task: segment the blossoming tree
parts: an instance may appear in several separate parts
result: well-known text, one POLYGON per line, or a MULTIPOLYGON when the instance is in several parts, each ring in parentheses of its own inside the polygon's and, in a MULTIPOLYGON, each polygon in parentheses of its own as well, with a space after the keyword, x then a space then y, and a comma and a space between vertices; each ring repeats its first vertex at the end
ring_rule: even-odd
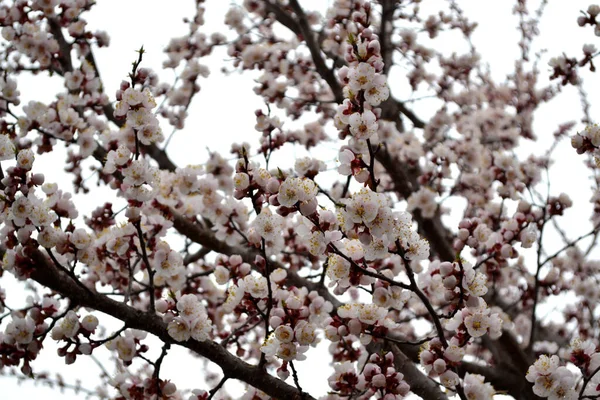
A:
MULTIPOLYGON (((600 397, 599 296, 600 264, 593 259, 600 218, 600 195, 595 194, 590 232, 563 232, 560 217, 573 203, 567 194, 550 191, 548 171, 553 150, 569 135, 599 185, 595 156, 600 148, 600 130, 586 113, 587 128, 569 134, 575 123, 558 126, 548 153, 523 159, 515 155, 520 142, 537 140, 532 124, 537 108, 557 96, 563 86, 580 85, 583 70, 594 70, 595 46, 586 44, 582 53, 550 60, 551 80, 541 81, 538 63, 530 60, 531 47, 546 1, 531 12, 525 0, 516 1, 514 12, 519 18, 521 55, 512 74, 504 82, 494 82, 472 45, 467 54, 449 56, 435 49, 436 40, 448 32, 459 33, 468 44, 475 27, 454 0, 450 0, 436 14, 425 15, 417 0, 334 0, 323 15, 294 0, 247 0, 231 7, 225 18, 230 33, 203 32, 205 1, 196 0, 196 14, 187 19, 189 33, 170 42, 164 67, 178 72, 176 84, 165 83, 145 64, 143 47, 117 92, 106 94, 93 51, 110 44, 108 34, 89 30, 85 16, 95 10, 93 0, 7 0, 0 4, 2 34, 0 68, 0 227, 1 277, 16 276, 31 295, 23 307, 0 287, 0 371, 15 370, 39 380, 51 379, 36 369, 36 358, 51 341, 67 364, 107 351, 114 355, 118 375, 102 374, 90 396, 124 399, 206 399, 227 397, 228 379, 248 386, 243 399, 399 399, 413 394, 425 399, 489 399, 500 393, 519 399, 579 399, 600 397), (265 108, 256 111, 255 143, 232 143, 233 160, 214 152, 204 164, 184 166, 166 149, 164 129, 183 130, 201 79, 210 73, 200 60, 224 45, 234 69, 257 73, 255 93, 264 100, 265 108), (176 345, 219 366, 220 372, 206 377, 200 387, 178 388, 162 365, 176 345), (32 74, 60 76, 65 86, 50 102, 21 102, 20 84, 32 74), (36 170, 36 156, 52 152, 65 155, 65 171, 73 177, 73 186, 58 187, 52 174, 36 170), (399 99, 425 88, 439 101, 427 121, 399 99), (296 158, 292 165, 273 165, 278 154, 301 147, 312 153, 334 144, 336 161, 309 156, 296 158), (308 358, 332 363, 329 377, 302 376, 297 369, 308 358), (461 199, 465 205, 454 225, 442 220, 444 199, 461 199), (98 198, 83 175, 90 169, 115 199, 98 198), (387 79, 393 66, 402 67, 408 93, 400 93, 387 79), (318 377, 328 381, 329 393, 312 393, 310 382, 318 377), (551 320, 541 318, 539 308, 560 298, 551 320), (78 200, 96 208, 87 215, 78 215, 78 200), (561 246, 547 246, 547 235, 559 236, 561 246), (323 352, 305 354, 311 346, 323 352)), ((574 23, 600 31, 600 6, 590 6, 574 23)))

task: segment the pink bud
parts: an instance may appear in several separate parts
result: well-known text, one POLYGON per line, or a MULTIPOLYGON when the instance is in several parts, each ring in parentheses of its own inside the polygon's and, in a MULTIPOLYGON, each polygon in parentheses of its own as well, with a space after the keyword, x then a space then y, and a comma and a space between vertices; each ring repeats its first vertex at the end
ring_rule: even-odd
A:
POLYGON ((155 308, 157 312, 161 313, 165 313, 168 309, 168 303, 163 299, 158 299, 155 304, 155 308))
POLYGON ((438 359, 434 361, 433 365, 433 369, 439 374, 443 373, 447 368, 447 367, 446 363, 444 359, 438 359))
POLYGON ((357 319, 353 319, 348 322, 348 325, 349 333, 354 335, 358 335, 361 333, 362 329, 362 323, 357 319))
POLYGON ((442 276, 446 276, 450 274, 454 271, 454 265, 451 263, 447 261, 440 263, 439 269, 442 276))
POLYGON ((166 383, 162 390, 162 393, 165 395, 170 396, 174 394, 177 390, 177 388, 175 384, 169 381, 169 382, 166 383))
POLYGON ((461 229, 460 229, 457 235, 458 238, 463 241, 466 241, 470 234, 469 230, 463 228, 461 229))
POLYGON ((31 179, 32 181, 35 185, 41 185, 44 183, 45 179, 44 174, 38 173, 33 175, 31 179))

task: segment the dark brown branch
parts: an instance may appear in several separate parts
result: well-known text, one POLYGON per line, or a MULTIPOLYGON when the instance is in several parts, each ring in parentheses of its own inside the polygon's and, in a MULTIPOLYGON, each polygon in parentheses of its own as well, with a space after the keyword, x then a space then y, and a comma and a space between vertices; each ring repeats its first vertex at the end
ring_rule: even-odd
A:
POLYGON ((59 46, 59 54, 58 61, 61 67, 61 71, 54 71, 63 76, 67 72, 73 72, 73 65, 71 55, 72 46, 67 42, 62 32, 62 28, 59 22, 54 18, 48 18, 48 26, 51 34, 53 35, 59 46))
MULTIPOLYGON (((184 342, 177 342, 172 339, 167 331, 165 322, 157 315, 138 310, 104 296, 86 291, 75 284, 65 272, 59 270, 38 251, 34 250, 31 256, 36 263, 37 268, 31 273, 31 278, 42 285, 66 296, 81 305, 107 314, 122 321, 131 329, 139 329, 155 335, 165 343, 175 344, 187 348, 217 364, 229 378, 241 380, 273 397, 291 399, 300 398, 301 395, 297 389, 270 375, 256 366, 247 363, 230 353, 218 344, 211 341, 199 342, 191 339, 184 342)), ((313 399, 313 397, 305 395, 308 400, 313 399)))
POLYGON ((439 400, 447 400, 448 398, 446 394, 442 392, 438 384, 434 381, 430 379, 420 371, 409 357, 402 351, 401 352, 399 345, 391 344, 390 349, 394 356, 394 363, 395 369, 404 375, 404 380, 410 384, 411 391, 424 399, 439 400))
MULTIPOLYGON (((443 261, 454 261, 456 255, 452 245, 452 235, 442 222, 439 210, 436 213, 433 218, 424 218, 421 214, 419 210, 412 212, 413 219, 417 222, 419 233, 427 239, 430 245, 431 250, 443 261)), ((377 159, 387 171, 392 180, 394 186, 394 190, 402 197, 407 200, 413 192, 418 190, 419 186, 417 179, 420 174, 418 167, 412 167, 401 163, 390 154, 387 149, 383 148, 376 155, 377 159)))
POLYGON ((321 47, 316 41, 314 33, 310 27, 306 16, 303 9, 299 4, 297 0, 290 0, 289 4, 292 8, 297 16, 297 24, 301 34, 307 45, 311 54, 313 61, 318 72, 327 83, 331 89, 337 102, 341 103, 343 100, 342 88, 335 75, 334 71, 327 66, 321 52, 321 47))
POLYGON ((379 0, 382 8, 382 12, 379 38, 381 50, 381 54, 384 64, 383 74, 387 75, 393 63, 393 46, 391 41, 393 30, 393 18, 396 7, 397 0, 379 0))

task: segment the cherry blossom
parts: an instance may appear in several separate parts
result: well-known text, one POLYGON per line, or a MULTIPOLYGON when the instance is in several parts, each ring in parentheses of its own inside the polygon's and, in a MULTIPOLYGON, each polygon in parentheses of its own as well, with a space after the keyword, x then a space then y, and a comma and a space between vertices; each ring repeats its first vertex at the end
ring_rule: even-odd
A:
MULTIPOLYGON (((501 81, 476 40, 477 27, 490 21, 473 21, 456 1, 421 8, 419 2, 340 0, 311 5, 298 1, 239 0, 224 11, 225 32, 211 32, 211 2, 196 1, 184 20, 183 34, 168 41, 161 66, 152 65, 144 47, 132 54, 131 69, 118 72, 124 81, 109 82, 99 50, 111 44, 108 32, 91 30, 91 17, 98 7, 93 1, 17 0, 0 4, 1 51, 0 102, 0 371, 10 379, 21 374, 51 386, 57 384, 36 359, 55 344, 66 365, 91 355, 107 371, 85 395, 137 399, 287 398, 366 399, 434 398, 489 399, 501 394, 517 398, 582 399, 600 396, 597 286, 600 263, 595 259, 600 219, 599 173, 600 127, 594 123, 589 80, 594 76, 600 8, 595 4, 553 23, 589 34, 589 43, 573 43, 574 47, 533 55, 533 43, 543 31, 545 1, 537 10, 524 0, 511 7, 519 36, 517 59, 501 81), (196 103, 222 72, 250 78, 257 106, 228 112, 229 102, 196 103), (177 347, 202 358, 206 366, 195 388, 180 388, 179 376, 167 367, 177 347), (569 123, 569 109, 543 114, 570 89, 577 85, 584 111, 569 123), (227 155, 213 140, 227 137, 230 121, 242 121, 252 119, 244 142, 232 144, 227 155), (201 146, 188 133, 195 117, 208 121, 212 115, 221 121, 218 134, 202 131, 201 146), (585 172, 569 165, 569 183, 560 177, 567 137, 585 172), (588 209, 571 186, 586 172, 591 183, 588 209), (331 370, 307 376, 305 367, 319 364, 331 370), (30 92, 38 80, 56 93, 30 92), (188 151, 190 166, 177 161, 178 151, 188 151), (317 394, 316 379, 325 380, 330 390, 317 394)), ((251 103, 243 94, 221 85, 219 91, 251 103)), ((143 27, 141 14, 127 15, 143 27)))

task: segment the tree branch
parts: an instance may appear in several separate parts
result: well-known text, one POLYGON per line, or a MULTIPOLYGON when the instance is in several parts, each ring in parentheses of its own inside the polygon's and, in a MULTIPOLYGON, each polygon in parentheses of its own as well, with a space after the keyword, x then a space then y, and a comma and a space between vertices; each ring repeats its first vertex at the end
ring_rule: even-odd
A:
MULTIPOLYGON (((184 342, 177 342, 173 340, 167 331, 165 322, 157 315, 138 310, 99 294, 86 291, 76 285, 66 273, 55 268, 53 264, 47 260, 39 250, 33 250, 31 257, 37 265, 30 277, 40 284, 66 296, 81 305, 107 314, 122 321, 131 329, 139 329, 155 335, 165 343, 175 344, 189 349, 220 366, 224 374, 231 379, 241 380, 273 397, 291 399, 301 398, 301 394, 296 388, 287 384, 283 381, 270 375, 256 366, 247 363, 230 353, 217 343, 210 341, 199 342, 191 339, 184 342)), ((314 398, 305 394, 306 400, 314 398)))

